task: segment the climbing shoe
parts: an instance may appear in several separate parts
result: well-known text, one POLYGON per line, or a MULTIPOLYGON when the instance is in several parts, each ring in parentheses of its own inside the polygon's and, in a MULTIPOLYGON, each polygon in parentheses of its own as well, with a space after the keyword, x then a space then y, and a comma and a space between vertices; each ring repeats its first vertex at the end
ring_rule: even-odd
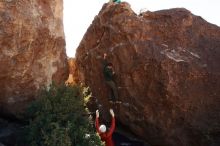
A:
POLYGON ((116 103, 121 104, 122 102, 118 100, 117 99, 116 103))
POLYGON ((110 103, 114 103, 113 100, 109 100, 110 103))

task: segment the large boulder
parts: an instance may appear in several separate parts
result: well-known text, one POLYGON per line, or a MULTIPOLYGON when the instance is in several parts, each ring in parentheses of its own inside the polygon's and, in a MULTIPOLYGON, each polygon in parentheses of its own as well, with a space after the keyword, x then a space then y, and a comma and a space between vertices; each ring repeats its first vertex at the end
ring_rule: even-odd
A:
POLYGON ((67 58, 65 50, 65 42, 63 28, 63 1, 61 0, 4 0, 0 2, 0 114, 13 115, 17 116, 22 113, 28 103, 36 97, 36 94, 41 87, 46 87, 54 81, 58 83, 64 82, 68 75, 68 71, 67 58))
POLYGON ((82 81, 91 88, 93 95, 97 98, 98 106, 106 111, 112 106, 109 104, 107 99, 110 92, 105 83, 103 75, 102 58, 104 51, 108 54, 109 61, 113 63, 117 75, 116 80, 118 88, 119 96, 123 103, 118 105, 112 105, 116 111, 117 121, 126 126, 135 134, 154 145, 165 146, 215 146, 220 145, 220 39, 220 28, 215 25, 209 23, 200 17, 194 15, 189 11, 185 9, 174 9, 151 12, 147 11, 137 16, 131 9, 128 3, 114 4, 105 4, 88 29, 81 42, 77 50, 76 61, 79 71, 79 76, 82 81))

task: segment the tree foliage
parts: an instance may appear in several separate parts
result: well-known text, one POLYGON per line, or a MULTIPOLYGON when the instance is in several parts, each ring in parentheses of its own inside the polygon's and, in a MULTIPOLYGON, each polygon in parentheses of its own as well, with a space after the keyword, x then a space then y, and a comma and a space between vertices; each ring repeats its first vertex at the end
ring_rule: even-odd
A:
POLYGON ((29 125, 27 126, 26 131, 28 145, 35 146, 103 146, 103 145, 99 137, 96 133, 92 125, 91 118, 89 118, 88 110, 86 110, 85 103, 84 99, 88 100, 90 95, 86 92, 89 89, 76 86, 57 86, 52 84, 49 89, 44 89, 41 93, 39 99, 32 104, 28 110, 28 115, 31 120, 29 125))

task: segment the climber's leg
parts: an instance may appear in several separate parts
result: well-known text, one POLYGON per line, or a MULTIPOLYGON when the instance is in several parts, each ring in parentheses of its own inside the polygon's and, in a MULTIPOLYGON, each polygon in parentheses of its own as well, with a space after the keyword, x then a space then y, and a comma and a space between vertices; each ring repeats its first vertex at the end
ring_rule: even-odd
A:
POLYGON ((116 85, 113 81, 106 81, 107 85, 111 88, 112 91, 114 96, 111 97, 113 97, 113 101, 117 101, 119 98, 118 97, 118 93, 116 85))
POLYGON ((113 91, 110 87, 110 92, 111 92, 109 96, 109 101, 111 102, 115 102, 116 101, 114 95, 113 91))

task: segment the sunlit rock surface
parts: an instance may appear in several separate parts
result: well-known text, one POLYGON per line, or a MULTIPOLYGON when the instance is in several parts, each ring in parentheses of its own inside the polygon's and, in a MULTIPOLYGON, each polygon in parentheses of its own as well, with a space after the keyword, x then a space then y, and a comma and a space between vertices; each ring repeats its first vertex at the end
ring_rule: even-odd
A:
POLYGON ((77 85, 75 84, 79 83, 78 70, 77 70, 75 58, 70 58, 68 59, 69 71, 69 76, 66 82, 66 84, 73 85, 77 85))
POLYGON ((52 83, 53 80, 58 83, 64 82, 67 77, 68 73, 67 57, 65 51, 65 44, 63 28, 63 0, 57 0, 1 0, 0 3, 0 114, 10 114, 18 116, 23 111, 27 104, 34 99, 38 90, 39 89, 52 83))
POLYGON ((127 3, 119 4, 105 4, 88 29, 77 50, 76 61, 79 71, 80 80, 91 88, 93 96, 97 98, 96 102, 102 113, 102 118, 109 114, 108 109, 113 107, 118 120, 133 132, 153 145, 164 146, 215 146, 220 145, 220 44, 220 28, 207 22, 200 17, 194 15, 186 9, 174 9, 151 12, 145 12, 140 15, 135 14, 127 3), (104 52, 108 53, 108 60, 113 63, 117 75, 116 82, 118 86, 119 96, 123 103, 120 105, 109 105, 107 98, 110 92, 104 81, 102 63, 102 57, 104 52))

